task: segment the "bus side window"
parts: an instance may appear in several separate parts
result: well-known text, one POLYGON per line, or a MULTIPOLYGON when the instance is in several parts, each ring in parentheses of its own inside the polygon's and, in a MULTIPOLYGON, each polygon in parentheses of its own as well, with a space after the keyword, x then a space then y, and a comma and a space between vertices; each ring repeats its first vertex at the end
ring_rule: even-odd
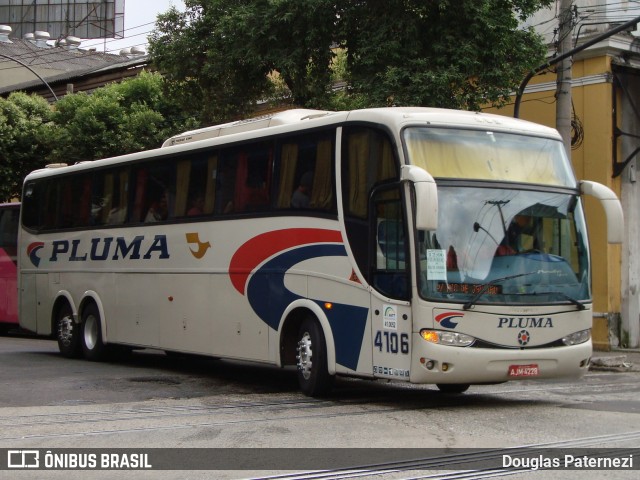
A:
POLYGON ((281 140, 276 167, 276 209, 306 209, 336 212, 333 178, 334 150, 334 142, 335 130, 329 130, 312 134, 298 135, 281 140))
POLYGON ((230 151, 224 151, 218 164, 218 169, 216 179, 216 195, 215 204, 216 213, 224 215, 229 214, 234 212, 234 195, 236 180, 236 168, 237 162, 230 151))
POLYGON ((44 183, 42 181, 37 183, 33 182, 27 183, 24 188, 23 193, 21 209, 22 209, 22 223, 26 228, 34 230, 39 230, 41 226, 41 207, 42 203, 41 194, 44 183))
POLYGON ((259 211, 267 209, 270 203, 269 194, 271 181, 272 163, 272 149, 270 143, 263 143, 253 144, 238 152, 234 202, 236 211, 241 212, 246 212, 259 211))
POLYGON ((0 248, 4 249, 11 259, 15 262, 17 251, 17 243, 19 214, 19 208, 3 208, 0 212, 0 248))
POLYGON ((122 168, 96 172, 93 182, 92 215, 92 223, 95 225, 120 225, 127 219, 128 203, 129 168, 122 168))
POLYGON ((217 156, 211 153, 207 156, 199 155, 193 155, 189 158, 178 160, 177 165, 176 192, 175 201, 175 217, 194 217, 213 213, 215 194, 215 178, 217 166, 217 156))
POLYGON ((132 222, 159 222, 169 220, 175 216, 176 185, 176 163, 164 160, 142 165, 135 172, 134 208, 132 222))
MULTIPOLYGON (((349 243, 356 245, 366 245, 370 238, 370 227, 373 232, 377 231, 378 225, 370 225, 370 217, 375 217, 378 213, 369 211, 371 204, 370 200, 374 189, 399 179, 399 170, 390 139, 384 132, 373 128, 357 127, 349 127, 344 129, 342 144, 342 172, 343 204, 345 215, 345 225, 349 243)), ((354 249, 354 256, 361 273, 371 282, 371 273, 375 264, 366 249, 354 249)))
POLYGON ((372 262, 372 282, 374 287, 382 293, 392 298, 405 299, 409 297, 409 283, 407 263, 408 257, 406 241, 406 230, 401 199, 400 187, 385 187, 374 192, 372 199, 372 228, 375 228, 375 244, 372 249, 374 258, 372 262))

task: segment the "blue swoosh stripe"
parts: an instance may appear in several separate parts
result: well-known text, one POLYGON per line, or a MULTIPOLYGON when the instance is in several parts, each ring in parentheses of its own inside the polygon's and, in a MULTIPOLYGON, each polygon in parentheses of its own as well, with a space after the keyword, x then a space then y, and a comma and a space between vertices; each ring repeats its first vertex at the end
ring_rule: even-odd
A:
MULTIPOLYGON (((277 330, 282 316, 286 308, 294 301, 303 297, 290 291, 285 287, 284 280, 285 275, 294 265, 311 258, 347 255, 343 245, 329 244, 313 244, 294 249, 283 253, 268 261, 251 276, 247 288, 247 296, 254 312, 273 330, 277 330)), ((337 363, 351 369, 356 370, 365 331, 368 314, 368 308, 336 303, 332 302, 334 307, 330 310, 324 310, 329 322, 335 342, 336 356, 337 363)), ((325 300, 313 300, 323 308, 325 300)))

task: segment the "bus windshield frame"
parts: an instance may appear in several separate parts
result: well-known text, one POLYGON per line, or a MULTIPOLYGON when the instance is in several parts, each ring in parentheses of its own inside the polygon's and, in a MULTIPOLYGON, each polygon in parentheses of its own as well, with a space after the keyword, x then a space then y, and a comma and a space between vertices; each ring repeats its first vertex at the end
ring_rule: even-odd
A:
POLYGON ((472 129, 425 127, 409 127, 404 130, 403 137, 410 162, 432 173, 438 184, 439 226, 437 231, 419 232, 417 247, 419 294, 423 299, 439 302, 464 303, 466 309, 475 303, 524 305, 537 304, 572 303, 579 305, 591 301, 588 241, 583 210, 577 194, 575 178, 561 142, 554 138, 472 129))
POLYGON ((564 192, 468 185, 463 186, 443 182, 439 187, 439 210, 440 220, 438 230, 421 233, 418 245, 420 297, 434 301, 493 304, 542 304, 586 302, 591 300, 586 226, 580 202, 573 193, 564 192))

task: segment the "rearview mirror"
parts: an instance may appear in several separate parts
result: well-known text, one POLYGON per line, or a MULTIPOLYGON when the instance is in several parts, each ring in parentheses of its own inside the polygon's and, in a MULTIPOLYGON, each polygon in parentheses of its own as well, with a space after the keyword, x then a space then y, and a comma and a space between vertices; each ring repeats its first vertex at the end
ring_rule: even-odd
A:
POLYGON ((438 206, 437 187, 435 181, 431 175, 423 169, 414 165, 404 165, 401 171, 401 180, 411 182, 414 187, 416 199, 415 225, 418 230, 436 230, 438 222, 438 206))

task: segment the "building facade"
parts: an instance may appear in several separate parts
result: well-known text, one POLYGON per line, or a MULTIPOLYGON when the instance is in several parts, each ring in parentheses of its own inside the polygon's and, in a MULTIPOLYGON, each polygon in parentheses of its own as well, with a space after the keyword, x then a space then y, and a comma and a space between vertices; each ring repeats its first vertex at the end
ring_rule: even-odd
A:
MULTIPOLYGON (((606 217, 597 201, 585 197, 585 208, 589 224, 589 233, 593 265, 592 276, 594 306, 593 339, 595 349, 640 348, 640 222, 640 187, 637 176, 637 158, 640 151, 640 40, 636 26, 607 37, 574 55, 571 70, 572 126, 571 159, 578 178, 600 182, 613 190, 621 200, 625 216, 625 242, 621 245, 608 245, 606 237, 606 217)), ((616 26, 640 16, 638 3, 625 1, 578 0, 573 2, 572 46, 576 47, 606 34, 616 26)), ((547 71, 531 79, 524 92, 519 111, 520 118, 556 127, 556 94, 558 82, 556 71, 547 71)), ((561 1, 552 7, 540 12, 527 22, 544 37, 552 52, 557 35, 559 9, 561 1)), ((495 113, 511 116, 514 109, 512 105, 501 109, 489 109, 495 113)))

